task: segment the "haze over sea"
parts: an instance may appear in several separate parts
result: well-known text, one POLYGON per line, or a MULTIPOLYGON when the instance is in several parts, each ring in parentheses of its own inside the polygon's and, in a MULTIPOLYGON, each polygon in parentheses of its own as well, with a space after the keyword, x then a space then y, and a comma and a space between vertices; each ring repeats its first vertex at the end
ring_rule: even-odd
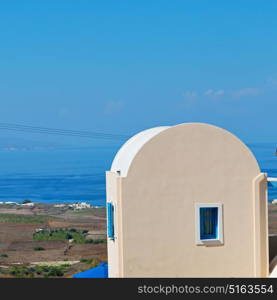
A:
MULTIPOLYGON (((117 151, 119 146, 107 146, 105 147, 96 147, 80 148, 68 147, 53 149, 14 150, 16 149, 0 150, 0 159, 1 163, 0 172, 0 201, 11 201, 20 202, 27 198, 33 202, 50 203, 65 203, 86 202, 94 205, 101 206, 105 205, 105 171, 109 170, 114 156, 117 151)), ((248 145, 256 157, 263 172, 267 172, 269 176, 277 177, 277 158, 274 154, 276 145, 272 143, 257 143, 248 145)), ((269 186, 269 202, 277 198, 277 189, 269 186)))

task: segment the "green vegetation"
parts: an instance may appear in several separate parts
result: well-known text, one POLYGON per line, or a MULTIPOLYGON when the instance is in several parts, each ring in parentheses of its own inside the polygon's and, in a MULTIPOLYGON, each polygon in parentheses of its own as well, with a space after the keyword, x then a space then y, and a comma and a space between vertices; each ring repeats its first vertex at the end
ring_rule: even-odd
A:
POLYGON ((9 256, 6 254, 0 254, 0 258, 7 258, 9 256))
POLYGON ((33 250, 38 251, 42 251, 46 249, 42 247, 41 247, 34 247, 33 250))
MULTIPOLYGON (((84 258, 79 261, 82 263, 84 263, 89 266, 89 268, 93 268, 97 266, 98 266, 98 265, 100 262, 100 260, 96 258, 87 258, 89 259, 84 258)), ((88 267, 87 266, 84 270, 88 268, 88 267)))
POLYGON ((0 214, 0 223, 45 223, 47 219, 47 216, 41 215, 34 216, 26 215, 7 214, 0 214))
POLYGON ((93 258, 87 258, 89 259, 84 258, 80 260, 80 262, 85 263, 90 265, 93 264, 97 265, 98 263, 97 259, 93 258))
POLYGON ((87 231, 78 230, 73 228, 69 229, 60 228, 60 229, 47 230, 43 230, 35 233, 33 235, 33 239, 38 241, 61 240, 68 240, 73 239, 75 244, 76 243, 78 244, 82 244, 86 243, 85 236, 87 232, 87 231))
POLYGON ((106 240, 104 239, 89 239, 85 240, 85 243, 88 244, 97 244, 106 243, 106 240))
POLYGON ((37 241, 61 240, 68 240, 73 239, 73 242, 77 244, 95 244, 106 243, 106 239, 86 239, 87 230, 78 230, 74 228, 67 229, 61 228, 57 229, 49 230, 44 230, 37 232, 33 234, 33 239, 37 241))
POLYGON ((50 277, 59 277, 63 276, 65 271, 70 267, 67 263, 63 265, 59 266, 37 266, 31 267, 19 266, 11 267, 8 269, 0 269, 0 273, 5 274, 7 274, 18 278, 22 278, 45 277, 45 278, 50 277))
POLYGON ((32 203, 32 201, 27 199, 26 199, 22 201, 22 204, 25 204, 32 203))

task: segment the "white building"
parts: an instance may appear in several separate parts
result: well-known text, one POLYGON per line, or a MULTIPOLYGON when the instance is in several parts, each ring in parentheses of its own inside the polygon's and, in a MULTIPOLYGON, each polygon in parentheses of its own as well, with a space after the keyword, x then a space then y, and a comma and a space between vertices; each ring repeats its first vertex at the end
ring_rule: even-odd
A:
POLYGON ((143 131, 134 136, 123 145, 115 157, 110 171, 107 172, 108 254, 109 277, 269 277, 268 250, 267 188, 267 175, 261 171, 256 159, 244 143, 228 131, 208 124, 188 123, 170 127, 158 127, 143 131))

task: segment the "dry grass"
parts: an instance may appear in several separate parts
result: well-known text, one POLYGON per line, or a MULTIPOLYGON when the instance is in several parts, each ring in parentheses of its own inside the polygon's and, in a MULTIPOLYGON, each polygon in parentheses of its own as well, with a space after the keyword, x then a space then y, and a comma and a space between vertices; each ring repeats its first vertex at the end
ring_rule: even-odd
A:
MULTIPOLYGON (((72 211, 62 210, 56 209, 48 205, 49 206, 40 206, 39 209, 35 208, 36 215, 33 215, 33 209, 23 214, 4 214, 0 215, 0 254, 6 254, 8 257, 0 257, 0 265, 3 267, 16 263, 23 266, 29 266, 35 262, 41 262, 45 263, 62 262, 66 263, 74 261, 76 262, 82 259, 91 259, 99 261, 103 261, 107 260, 107 248, 106 243, 102 244, 73 244, 68 248, 68 241, 57 241, 53 240, 47 241, 33 241, 33 234, 37 228, 41 228, 49 230, 60 228, 74 228, 78 230, 87 230, 92 233, 96 232, 97 234, 102 233, 105 235, 106 229, 105 208, 93 209, 76 213, 72 211), (36 247, 41 247, 45 249, 44 251, 33 251, 36 247)), ((66 270, 64 277, 70 277, 75 273, 90 267, 86 264, 82 263, 75 263, 66 270)), ((12 276, 2 274, 0 277, 12 276)))

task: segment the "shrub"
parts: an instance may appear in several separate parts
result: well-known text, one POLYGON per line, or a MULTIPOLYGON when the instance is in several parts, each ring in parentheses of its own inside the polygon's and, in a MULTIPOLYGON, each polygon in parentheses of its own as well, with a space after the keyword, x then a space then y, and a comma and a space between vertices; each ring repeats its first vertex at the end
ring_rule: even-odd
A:
POLYGON ((73 228, 69 229, 67 229, 59 228, 61 229, 45 230, 33 233, 33 239, 38 241, 47 240, 66 240, 73 239, 75 243, 80 244, 84 244, 85 242, 85 234, 81 231, 73 228))
POLYGON ((68 263, 60 266, 39 266, 31 267, 17 266, 9 268, 7 272, 11 275, 15 277, 22 278, 26 277, 31 278, 35 277, 35 275, 40 275, 37 277, 46 277, 44 278, 51 277, 60 277, 64 275, 64 271, 69 267, 68 263))
POLYGON ((88 244, 97 244, 106 243, 106 240, 104 239, 89 239, 85 240, 85 243, 88 244))
POLYGON ((92 259, 87 259, 83 258, 79 261, 82 263, 85 263, 90 264, 92 261, 92 259))
POLYGON ((22 201, 22 204, 32 203, 32 201, 27 199, 26 199, 22 201))
POLYGON ((6 254, 0 254, 0 258, 7 258, 9 256, 6 254))
POLYGON ((88 265, 92 268, 97 266, 99 263, 100 262, 99 259, 95 258, 87 258, 89 259, 84 258, 79 261, 88 265))
POLYGON ((67 233, 65 235, 65 239, 69 239, 68 240, 73 238, 73 236, 71 234, 67 233))
POLYGON ((38 251, 42 251, 46 249, 42 247, 41 247, 34 247, 33 250, 38 251))
POLYGON ((49 278, 50 276, 54 277, 57 276, 59 277, 64 275, 64 273, 60 268, 54 267, 53 267, 48 274, 49 278))

